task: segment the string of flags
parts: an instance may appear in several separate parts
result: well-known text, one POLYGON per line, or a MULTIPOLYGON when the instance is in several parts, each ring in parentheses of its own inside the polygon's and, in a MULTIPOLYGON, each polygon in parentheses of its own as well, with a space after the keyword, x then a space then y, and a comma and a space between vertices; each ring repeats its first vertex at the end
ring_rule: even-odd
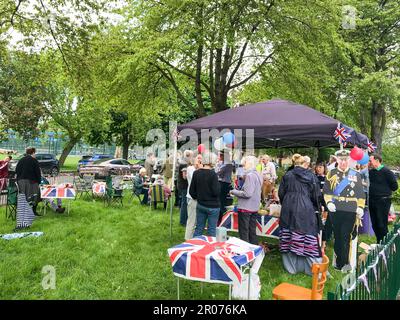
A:
MULTIPOLYGON (((378 264, 381 257, 384 263, 385 268, 387 271, 387 261, 385 252, 388 247, 389 246, 385 245, 382 250, 378 253, 377 257, 373 264, 367 267, 366 270, 356 279, 364 285, 368 293, 370 294, 370 291, 368 283, 367 274, 372 268, 374 275, 374 276, 376 283, 378 280, 378 276, 376 268, 378 264)), ((347 292, 348 293, 352 291, 356 288, 357 281, 355 281, 351 287, 346 290, 347 292)), ((395 238, 400 235, 400 228, 395 235, 394 238, 395 238)), ((394 245, 393 250, 396 250, 395 245, 396 244, 392 244, 394 245)))

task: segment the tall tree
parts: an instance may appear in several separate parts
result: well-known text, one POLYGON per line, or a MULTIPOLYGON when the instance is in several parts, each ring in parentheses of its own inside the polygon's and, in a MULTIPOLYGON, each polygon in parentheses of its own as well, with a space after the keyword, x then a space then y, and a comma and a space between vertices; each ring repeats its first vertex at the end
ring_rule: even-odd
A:
POLYGON ((343 96, 343 106, 347 111, 347 115, 354 118, 364 133, 371 137, 378 147, 378 152, 382 152, 382 143, 385 130, 391 120, 400 118, 400 48, 399 44, 400 34, 400 3, 395 0, 366 0, 364 1, 348 1, 347 4, 352 5, 356 13, 355 28, 341 30, 341 34, 348 44, 348 53, 353 66, 349 86, 343 96))
POLYGON ((325 13, 330 10, 328 2, 323 9, 319 1, 310 0, 305 7, 303 2, 292 0, 287 1, 277 0, 241 0, 232 2, 228 0, 195 0, 167 1, 132 1, 136 22, 131 30, 141 34, 140 41, 133 51, 146 59, 151 67, 168 80, 180 99, 188 109, 193 109, 199 117, 207 112, 207 100, 213 113, 229 108, 228 96, 231 91, 237 89, 258 75, 263 66, 273 63, 276 55, 291 46, 292 40, 314 32, 326 22, 325 13), (195 94, 196 102, 194 106, 187 97, 185 88, 180 85, 182 78, 190 80, 193 94, 195 94), (318 8, 317 13, 308 11, 311 8, 318 8))

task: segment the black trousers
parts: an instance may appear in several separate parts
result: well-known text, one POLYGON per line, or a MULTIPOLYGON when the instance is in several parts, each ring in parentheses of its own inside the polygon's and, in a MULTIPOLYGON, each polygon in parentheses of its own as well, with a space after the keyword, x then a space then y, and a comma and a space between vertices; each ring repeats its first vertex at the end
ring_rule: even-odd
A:
POLYGON ((344 265, 349 264, 349 255, 353 230, 354 232, 356 217, 356 213, 350 212, 337 211, 335 212, 328 212, 331 217, 334 236, 334 251, 336 255, 336 268, 341 269, 344 265))
POLYGON ((391 198, 369 198, 369 209, 372 227, 377 239, 377 244, 381 241, 388 232, 388 215, 390 210, 391 202, 391 198))
POLYGON ((258 244, 258 238, 256 234, 256 230, 257 218, 256 213, 241 212, 239 209, 238 216, 238 226, 240 239, 242 240, 250 243, 256 245, 258 244))
POLYGON ((230 190, 232 189, 231 183, 221 182, 220 180, 220 211, 219 215, 218 224, 221 220, 223 215, 226 211, 226 200, 230 190))
POLYGON ((326 219, 325 224, 322 231, 322 241, 330 241, 332 235, 333 229, 331 218, 331 213, 328 212, 327 218, 326 219))

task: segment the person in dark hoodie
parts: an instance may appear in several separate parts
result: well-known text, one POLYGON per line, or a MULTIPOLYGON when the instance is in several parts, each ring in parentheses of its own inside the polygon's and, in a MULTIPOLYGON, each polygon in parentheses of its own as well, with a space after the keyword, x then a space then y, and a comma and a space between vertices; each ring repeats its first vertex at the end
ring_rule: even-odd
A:
POLYGON ((25 195, 26 201, 32 205, 32 209, 35 215, 39 215, 36 210, 40 194, 39 185, 41 181, 41 172, 38 160, 36 158, 36 149, 32 147, 27 147, 25 156, 18 161, 16 168, 16 173, 19 192, 25 195))
POLYGON ((243 186, 240 191, 236 189, 230 191, 231 195, 238 197, 238 226, 240 238, 242 240, 250 243, 256 245, 258 244, 258 239, 256 234, 257 216, 261 200, 261 189, 263 182, 263 177, 256 169, 258 159, 253 156, 248 156, 244 158, 245 181, 243 186))
POLYGON ((304 159, 300 154, 294 154, 292 160, 295 167, 286 173, 282 180, 279 190, 279 196, 282 206, 280 220, 280 242, 279 247, 282 254, 283 263, 285 270, 292 274, 303 272, 308 275, 312 275, 311 269, 314 262, 321 262, 322 253, 318 238, 318 235, 322 226, 319 213, 319 199, 321 191, 316 179, 311 171, 303 167, 304 159))

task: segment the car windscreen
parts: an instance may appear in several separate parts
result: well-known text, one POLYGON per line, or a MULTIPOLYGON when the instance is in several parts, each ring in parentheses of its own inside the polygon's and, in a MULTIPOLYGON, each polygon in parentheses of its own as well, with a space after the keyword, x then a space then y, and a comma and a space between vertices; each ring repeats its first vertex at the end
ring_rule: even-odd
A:
POLYGON ((112 160, 110 159, 99 159, 101 160, 97 160, 93 162, 94 165, 101 164, 109 160, 112 160))

